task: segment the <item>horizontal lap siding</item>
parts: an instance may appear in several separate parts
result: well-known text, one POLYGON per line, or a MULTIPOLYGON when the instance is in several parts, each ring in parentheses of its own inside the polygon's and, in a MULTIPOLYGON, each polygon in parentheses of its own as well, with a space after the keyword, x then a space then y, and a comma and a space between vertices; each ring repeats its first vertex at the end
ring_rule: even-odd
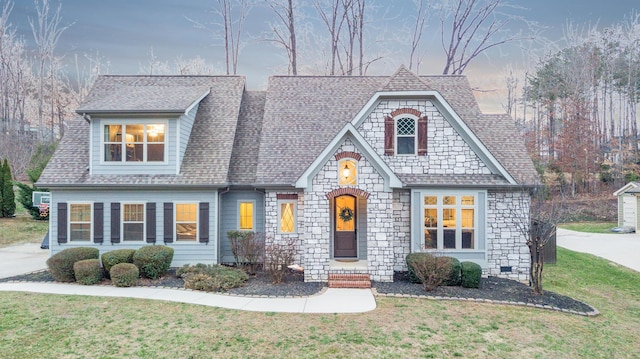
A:
POLYGON ((232 191, 222 194, 220 198, 220 250, 222 263, 232 263, 235 261, 227 235, 228 230, 238 230, 238 201, 255 201, 255 206, 254 210, 255 214, 255 232, 265 232, 264 193, 251 190, 253 191, 232 191))
MULTIPOLYGON (((180 266, 187 263, 217 263, 218 252, 217 235, 218 230, 217 223, 217 191, 213 189, 208 190, 158 191, 135 189, 137 190, 102 190, 98 192, 92 191, 53 191, 51 207, 56 208, 58 202, 96 202, 104 203, 104 208, 110 208, 111 203, 136 202, 156 202, 156 245, 164 244, 163 238, 164 232, 164 215, 161 209, 164 202, 209 202, 209 243, 171 243, 170 245, 174 250, 174 258, 171 266, 180 266)), ((50 222, 50 246, 52 255, 66 248, 86 246, 98 248, 102 253, 117 249, 126 248, 136 249, 152 243, 140 242, 123 242, 115 244, 111 244, 111 210, 104 210, 104 243, 78 242, 70 242, 60 245, 57 240, 57 219, 50 222)))
POLYGON ((199 105, 195 105, 193 109, 186 114, 180 117, 180 129, 179 157, 181 163, 186 150, 186 149, 194 122, 195 118, 199 105))

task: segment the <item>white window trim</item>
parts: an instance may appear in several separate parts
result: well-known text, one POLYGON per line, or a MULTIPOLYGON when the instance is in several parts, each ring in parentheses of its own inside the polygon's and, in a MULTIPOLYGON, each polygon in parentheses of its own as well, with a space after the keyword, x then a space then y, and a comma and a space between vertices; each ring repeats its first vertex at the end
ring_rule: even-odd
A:
POLYGON ((445 252, 474 251, 478 251, 479 231, 479 225, 478 221, 479 217, 478 209, 479 205, 479 200, 478 191, 450 190, 432 190, 428 191, 422 191, 420 196, 421 210, 420 214, 422 226, 421 251, 441 251, 445 252), (455 243, 455 248, 444 248, 443 213, 443 208, 452 208, 453 206, 443 204, 443 196, 456 196, 456 203, 455 208, 456 212, 455 243), (436 248, 424 248, 424 210, 427 208, 437 208, 438 219, 437 228, 438 238, 436 248), (474 210, 474 235, 473 248, 462 248, 462 209, 468 209, 471 208, 474 210), (464 196, 474 196, 474 205, 461 205, 461 199, 464 196), (428 196, 437 196, 437 202, 436 206, 424 204, 424 198, 428 196))
MULTIPOLYGON (((120 227, 121 238, 121 242, 132 243, 141 243, 146 241, 147 220, 146 215, 147 206, 146 208, 146 202, 122 202, 120 211, 121 215, 120 227), (125 240, 124 236, 125 236, 124 228, 125 222, 125 205, 137 205, 142 203, 143 207, 143 222, 142 220, 143 227, 143 235, 141 241, 125 240)), ((127 221, 127 223, 140 223, 138 222, 131 222, 127 221)))
MULTIPOLYGON (((418 138, 418 117, 408 114, 400 114, 394 118, 394 151, 396 156, 417 156, 418 138), (414 149, 413 153, 406 153, 402 154, 398 153, 398 125, 398 121, 403 118, 409 118, 414 120, 414 149)), ((410 137, 405 135, 401 137, 410 137)))
POLYGON ((183 245, 184 244, 195 244, 199 243, 200 237, 200 218, 199 207, 200 201, 180 201, 178 202, 173 202, 173 229, 172 227, 173 235, 173 244, 183 245), (177 224, 182 223, 193 223, 191 222, 178 222, 177 217, 177 204, 192 204, 196 206, 196 236, 195 241, 178 240, 177 235, 177 224))
POLYGON ((256 201, 254 200, 239 200, 238 199, 236 208, 237 210, 237 214, 236 218, 237 220, 237 224, 236 226, 238 231, 251 231, 256 232, 256 201), (241 221, 240 206, 241 203, 253 203, 252 229, 241 229, 240 226, 241 221))
MULTIPOLYGON (((169 121, 165 119, 124 119, 122 120, 102 120, 100 124, 100 165, 107 165, 144 166, 163 165, 168 164, 169 144, 169 121), (164 148, 163 161, 147 161, 146 159, 148 151, 144 152, 145 161, 126 161, 125 148, 124 150, 125 143, 121 142, 123 149, 122 159, 119 161, 105 161, 105 127, 109 125, 119 125, 123 126, 130 125, 151 125, 155 124, 163 124, 165 127, 164 148)), ((149 142, 145 141, 145 150, 149 142)), ((123 135, 126 133, 125 128, 123 128, 123 135)))
POLYGON ((342 159, 338 161, 338 167, 337 165, 338 173, 337 172, 338 179, 338 184, 341 186, 357 186, 358 184, 358 162, 357 160, 350 157, 347 157, 342 159), (355 183, 351 184, 341 184, 342 172, 343 167, 344 169, 344 163, 347 162, 353 165, 354 171, 354 177, 355 183))
POLYGON ((93 242, 94 234, 94 210, 93 206, 94 202, 88 201, 75 201, 68 203, 67 218, 67 229, 68 243, 76 242, 79 243, 89 243, 93 242), (85 205, 90 204, 90 222, 73 222, 74 224, 89 223, 90 225, 90 233, 89 240, 85 241, 81 240, 71 240, 71 227, 72 223, 71 218, 71 205, 85 205))
POLYGON ((277 233, 285 235, 297 234, 298 228, 297 222, 298 218, 297 211, 297 200, 289 199, 291 200, 277 200, 277 233), (294 206, 292 207, 293 215, 293 222, 294 226, 292 232, 281 232, 281 216, 282 214, 281 209, 281 205, 286 203, 290 203, 294 206))

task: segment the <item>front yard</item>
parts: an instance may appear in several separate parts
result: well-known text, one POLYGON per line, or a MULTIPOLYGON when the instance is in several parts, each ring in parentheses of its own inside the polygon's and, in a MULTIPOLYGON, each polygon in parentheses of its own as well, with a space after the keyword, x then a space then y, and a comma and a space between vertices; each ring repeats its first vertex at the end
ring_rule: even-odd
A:
POLYGON ((510 358, 516 356, 527 358, 568 357, 640 357, 637 335, 640 331, 640 274, 589 255, 558 249, 558 265, 545 267, 545 288, 585 301, 600 310, 602 315, 590 318, 544 310, 474 303, 401 298, 377 298, 378 308, 373 312, 354 315, 309 315, 244 312, 190 305, 120 298, 98 298, 0 292, 0 354, 13 358, 47 357, 70 358, 94 357, 99 358, 137 357, 146 358, 179 357, 183 358, 218 357, 309 357, 423 357, 432 358, 472 357, 510 358))

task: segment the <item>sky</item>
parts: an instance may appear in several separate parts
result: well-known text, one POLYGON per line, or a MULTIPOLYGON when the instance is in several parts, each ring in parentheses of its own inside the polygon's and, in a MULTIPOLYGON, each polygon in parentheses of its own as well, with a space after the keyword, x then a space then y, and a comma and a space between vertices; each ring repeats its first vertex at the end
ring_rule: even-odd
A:
MULTIPOLYGON (((217 0, 50 0, 52 10, 61 4, 61 26, 70 26, 62 33, 55 51, 65 59, 67 71, 71 71, 74 54, 82 61, 86 55, 99 56, 110 74, 138 74, 149 61, 152 52, 157 59, 173 64, 178 57, 185 59, 201 56, 223 74, 224 52, 213 10, 217 0), (195 26, 194 21, 207 25, 205 29, 195 26)), ((596 25, 600 28, 622 21, 640 8, 640 0, 503 0, 504 5, 501 11, 536 23, 540 33, 545 39, 562 47, 562 38, 568 23, 584 28, 596 25)), ((402 64, 408 65, 408 51, 410 40, 407 30, 413 22, 412 14, 415 8, 412 0, 368 0, 367 4, 375 15, 371 16, 366 39, 367 55, 383 57, 369 68, 368 75, 390 75, 402 64)), ((270 9, 263 5, 265 1, 257 0, 260 5, 253 7, 247 18, 237 74, 246 76, 248 88, 254 90, 265 89, 268 76, 286 74, 287 57, 282 49, 265 40, 275 19, 270 9)), ((534 47, 535 51, 523 51, 519 44, 513 43, 491 51, 470 65, 465 73, 473 87, 479 89, 476 94, 482 109, 487 112, 501 112, 502 91, 505 68, 531 66, 531 59, 542 54, 540 44, 534 47)), ((311 74, 322 73, 320 64, 312 62, 319 57, 318 51, 325 51, 327 36, 311 6, 311 0, 300 0, 304 5, 298 25, 301 39, 305 44, 301 72, 311 74), (314 29, 305 31, 301 28, 314 29)), ((437 18, 432 17, 424 33, 423 58, 420 74, 440 74, 444 65, 437 18)), ((10 22, 32 50, 35 46, 29 20, 37 18, 32 0, 15 0, 10 22)), ((523 21, 511 20, 506 29, 509 33, 528 32, 523 21)), ((0 0, 2 5, 10 0, 0 0)))

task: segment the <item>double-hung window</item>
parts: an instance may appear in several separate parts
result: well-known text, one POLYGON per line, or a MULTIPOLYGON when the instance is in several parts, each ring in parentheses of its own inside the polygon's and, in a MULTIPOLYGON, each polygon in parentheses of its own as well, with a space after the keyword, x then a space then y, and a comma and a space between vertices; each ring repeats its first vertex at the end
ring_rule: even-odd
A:
POLYGON ((92 205, 89 203, 71 203, 69 206, 69 241, 91 241, 92 214, 92 205))
POLYGON ((195 242, 198 237, 198 205, 195 203, 177 203, 175 206, 175 237, 177 242, 195 242))
POLYGON ((241 230, 254 231, 254 202, 239 202, 239 216, 238 220, 239 224, 238 228, 241 230))
POLYGON ((166 157, 166 125, 161 123, 145 124, 105 124, 103 132, 104 154, 103 158, 105 162, 164 162, 166 157))
POLYGON ((401 155, 416 155, 416 120, 412 118, 408 117, 402 117, 397 119, 395 123, 396 141, 396 154, 401 155))
POLYGON ((122 237, 123 241, 144 241, 145 225, 145 205, 141 203, 124 203, 122 206, 122 237))
POLYGON ((452 193, 450 194, 427 194, 422 197, 423 212, 424 234, 423 248, 428 249, 449 250, 472 249, 476 249, 477 215, 477 207, 478 201, 475 194, 469 193, 452 193))

